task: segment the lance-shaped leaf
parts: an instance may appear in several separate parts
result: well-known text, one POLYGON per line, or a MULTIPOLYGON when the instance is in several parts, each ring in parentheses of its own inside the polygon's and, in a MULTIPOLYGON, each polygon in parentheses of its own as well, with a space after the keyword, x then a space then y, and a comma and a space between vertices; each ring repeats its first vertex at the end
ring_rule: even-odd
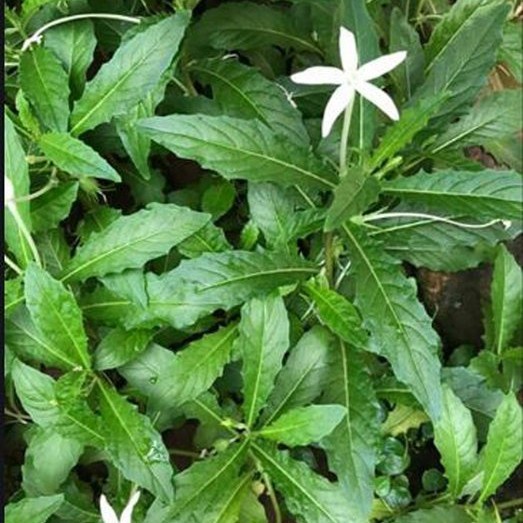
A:
POLYGON ((157 23, 138 33, 119 47, 109 62, 103 65, 95 77, 87 83, 82 97, 75 104, 71 118, 71 133, 78 135, 101 124, 110 120, 113 116, 123 114, 143 99, 157 84, 163 72, 167 69, 176 53, 190 18, 186 12, 182 11, 157 23))
POLYGON ((395 519, 395 523, 432 523, 438 521, 449 523, 474 523, 472 517, 468 514, 466 506, 446 506, 442 505, 426 509, 419 509, 395 519))
POLYGON ((294 446, 302 446, 318 442, 331 433, 346 415, 346 409, 340 405, 311 405, 306 407, 300 407, 290 410, 282 415, 272 423, 264 426, 257 434, 266 439, 277 441, 291 447, 294 446))
POLYGON ((332 171, 310 152, 307 145, 297 146, 286 138, 276 134, 259 120, 243 120, 226 116, 210 116, 199 114, 197 115, 174 115, 140 120, 137 125, 142 132, 180 157, 194 160, 200 163, 202 167, 214 170, 227 179, 245 179, 251 181, 270 181, 285 186, 296 184, 316 187, 325 190, 334 187, 334 179, 332 171))
POLYGON ((261 419, 267 424, 289 410, 301 406, 309 404, 321 394, 325 376, 329 372, 328 359, 329 352, 333 349, 334 338, 324 327, 316 326, 303 335, 292 350, 282 369, 279 373, 274 386, 269 397, 261 419))
POLYGON ((435 420, 439 417, 441 406, 440 362, 437 356, 439 340, 431 325, 431 319, 418 301, 414 281, 405 277, 398 263, 383 252, 380 245, 367 237, 355 228, 344 227, 350 248, 354 276, 356 283, 356 305, 359 309, 363 318, 363 326, 371 333, 370 342, 370 349, 388 359, 396 376, 410 387, 414 394, 431 418, 435 420))
POLYGON ((95 368, 99 370, 104 370, 118 367, 123 365, 140 355, 146 348, 152 336, 150 331, 138 329, 129 331, 117 328, 109 332, 102 340, 98 346, 94 355, 95 361, 95 368))
POLYGON ((239 327, 240 337, 238 341, 242 356, 243 392, 244 396, 243 409, 247 426, 252 427, 261 409, 265 403, 273 386, 276 376, 281 368, 283 357, 289 345, 289 323, 283 299, 279 296, 271 295, 261 299, 254 298, 242 308, 241 321, 239 327))
POLYGON ((220 308, 227 310, 246 301, 252 297, 267 294, 280 286, 293 284, 310 276, 318 271, 308 262, 298 257, 282 255, 281 253, 233 251, 215 254, 205 254, 193 260, 185 260, 175 269, 160 276, 151 273, 147 274, 147 288, 150 300, 148 308, 142 313, 136 314, 126 319, 128 326, 144 324, 168 323, 176 328, 183 328, 191 325, 204 316, 220 308))
POLYGON ((173 472, 168 452, 159 433, 154 428, 150 419, 140 413, 118 393, 103 382, 99 381, 100 405, 102 420, 107 439, 107 449, 112 461, 118 468, 124 477, 146 489, 165 502, 172 502, 173 494, 172 478, 173 472))
POLYGON ((434 427, 434 442, 440 453, 445 472, 449 482, 448 489, 453 498, 457 498, 465 484, 469 481, 474 473, 477 463, 477 443, 476 430, 470 410, 464 406, 460 399, 456 396, 448 386, 444 386, 443 393, 443 404, 442 415, 434 427))
POLYGON ((28 310, 36 327, 55 348, 57 353, 63 354, 65 360, 74 362, 74 366, 80 366, 86 368, 90 368, 90 359, 87 349, 87 339, 83 325, 82 313, 72 293, 65 288, 62 283, 54 279, 44 270, 35 265, 31 264, 26 271, 25 278, 25 297, 28 310))
POLYGON ((31 209, 33 228, 35 232, 48 230, 53 228, 58 227, 59 223, 69 215, 72 206, 77 197, 79 182, 65 182, 56 187, 51 189, 31 202, 31 209))
POLYGON ((287 452, 278 451, 273 445, 258 442, 251 445, 252 449, 278 490, 284 495, 286 504, 291 513, 310 523, 345 523, 349 520, 354 521, 354 515, 344 493, 337 484, 331 483, 321 476, 312 471, 305 463, 292 459, 287 452))
POLYGON ((309 138, 299 112, 290 102, 283 88, 277 84, 268 80, 259 72, 232 59, 214 59, 202 61, 192 65, 190 69, 201 82, 212 86, 214 100, 219 103, 225 114, 235 117, 253 119, 257 119, 273 129, 277 133, 285 136, 296 145, 304 146, 309 143, 309 138))
POLYGON ((30 521, 33 523, 45 523, 60 507, 64 501, 64 494, 57 494, 52 496, 45 496, 29 498, 25 498, 17 502, 9 504, 5 506, 5 523, 18 523, 24 521, 30 521))
POLYGON ((177 250, 184 256, 188 258, 195 258, 205 253, 216 253, 231 250, 232 248, 225 235, 222 229, 216 226, 212 222, 208 222, 205 226, 196 232, 178 245, 177 250))
POLYGON ((480 503, 496 492, 497 488, 505 482, 513 471, 520 463, 523 458, 523 450, 521 444, 523 437, 523 416, 522 409, 515 395, 511 393, 504 397, 489 428, 487 442, 484 448, 481 468, 483 472, 483 478, 481 492, 479 499, 480 503))
POLYGON ((63 280, 84 280, 89 277, 121 272, 125 269, 142 267, 147 261, 168 253, 171 248, 188 237, 201 228, 209 221, 211 216, 171 204, 163 204, 151 203, 147 208, 130 215, 120 217, 99 233, 93 233, 84 245, 79 248, 71 261, 67 266, 63 275, 63 280))
POLYGON ((45 127, 52 131, 65 132, 68 126, 69 112, 69 87, 67 75, 55 55, 49 50, 41 46, 37 46, 23 53, 20 62, 20 84, 25 95, 35 110, 45 127))
POLYGON ((48 159, 54 163, 60 169, 70 174, 74 177, 80 179, 87 177, 94 177, 119 182, 121 181, 120 176, 107 161, 103 158, 93 149, 81 141, 66 133, 48 133, 41 136, 38 143, 40 147, 48 159))
POLYGON ((377 458, 376 447, 380 432, 377 400, 361 354, 354 349, 346 346, 341 340, 337 340, 336 350, 331 353, 329 371, 323 384, 324 392, 322 400, 328 403, 336 403, 344 407, 346 414, 334 431, 322 441, 322 447, 326 450, 329 467, 336 474, 356 521, 367 522, 371 510, 374 486, 374 470, 377 458))
POLYGON ((494 327, 494 345, 493 349, 499 354, 508 347, 517 329, 520 325, 523 314, 523 305, 521 300, 523 288, 523 276, 521 268, 513 257, 502 244, 500 247, 495 261, 491 291, 492 303, 492 316, 494 327))
POLYGON ((239 477, 240 469, 243 465, 248 447, 247 440, 241 443, 232 445, 225 451, 215 456, 194 464, 186 470, 175 477, 176 496, 166 519, 162 520, 162 523, 177 521, 181 522, 200 521, 219 522, 217 518, 229 502, 231 495, 236 488, 239 477))
POLYGON ((422 171, 415 176, 399 178, 383 184, 382 189, 384 193, 398 197, 405 201, 422 204, 440 212, 456 215, 466 215, 486 219, 520 219, 522 210, 522 204, 520 196, 523 191, 523 177, 515 171, 507 171, 485 170, 476 172, 456 171, 451 171, 428 173, 422 171))

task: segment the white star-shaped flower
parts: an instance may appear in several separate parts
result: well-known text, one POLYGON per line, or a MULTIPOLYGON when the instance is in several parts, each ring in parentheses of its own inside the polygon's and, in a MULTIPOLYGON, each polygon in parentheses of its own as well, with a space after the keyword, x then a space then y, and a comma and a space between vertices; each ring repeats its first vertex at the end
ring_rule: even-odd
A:
POLYGON ((325 108, 322 124, 322 136, 326 137, 330 132, 335 121, 353 101, 356 92, 375 105, 393 120, 399 120, 399 112, 390 96, 369 81, 377 78, 390 71, 406 59, 406 51, 401 51, 382 56, 359 67, 358 62, 358 53, 354 33, 341 26, 339 38, 339 50, 342 69, 329 66, 314 66, 291 76, 291 80, 296 83, 311 85, 329 84, 338 86, 330 98, 325 108))
POLYGON ((131 523, 132 514, 133 510, 139 499, 140 495, 140 491, 137 491, 132 495, 122 513, 119 519, 114 510, 107 500, 107 498, 102 494, 100 498, 100 510, 103 523, 131 523))

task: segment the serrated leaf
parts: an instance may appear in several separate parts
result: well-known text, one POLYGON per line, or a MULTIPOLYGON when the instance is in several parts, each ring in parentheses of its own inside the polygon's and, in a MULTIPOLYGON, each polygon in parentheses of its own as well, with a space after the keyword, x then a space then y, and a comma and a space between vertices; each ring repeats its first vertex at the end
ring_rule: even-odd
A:
POLYGON ((511 393, 504 397, 489 428, 487 442, 483 450, 483 458, 481 468, 484 474, 479 502, 483 501, 496 492, 497 488, 505 482, 513 471, 521 462, 523 458, 523 451, 521 445, 523 438, 523 416, 522 409, 515 395, 511 393))
POLYGON ((444 521, 447 523, 471 523, 474 521, 471 516, 467 513, 466 507, 453 505, 449 506, 445 506, 437 506, 427 509, 419 509, 395 519, 396 523, 432 523, 436 521, 444 521))
POLYGON ((288 411, 275 420, 273 423, 266 425, 257 434, 265 439, 274 440, 291 447, 296 446, 304 446, 309 444, 318 442, 331 433, 346 415, 346 409, 340 405, 312 405, 305 407, 298 407, 288 411))
POLYGON ((148 293, 150 301, 148 309, 142 314, 135 314, 126 320, 129 327, 134 325, 167 323, 176 328, 185 328, 204 316, 220 308, 226 310, 242 303, 255 296, 267 294, 280 286, 293 284, 317 273, 317 269, 299 257, 282 255, 281 253, 232 251, 215 254, 205 254, 193 260, 184 260, 177 268, 160 276, 150 273, 146 275, 148 293))
POLYGON ((67 266, 62 277, 65 280, 84 280, 89 277, 121 272, 125 269, 142 267, 146 262, 165 254, 174 246, 187 238, 206 224, 211 216, 170 204, 163 204, 151 203, 146 208, 127 216, 122 216, 110 224, 101 232, 92 234, 83 246, 79 248, 71 261, 67 266))
POLYGON ((122 329, 112 329, 102 340, 98 346, 94 355, 95 361, 95 368, 99 370, 105 370, 122 366, 140 355, 146 348, 152 336, 151 331, 141 330, 136 330, 126 331, 122 329))
POLYGON ((201 82, 212 85, 213 98, 221 107, 224 114, 234 117, 252 119, 257 119, 273 129, 275 133, 284 135, 295 144, 303 146, 309 143, 309 138, 298 110, 292 106, 283 88, 277 84, 268 80, 253 68, 248 67, 233 59, 215 59, 198 62, 190 68, 201 82))
POLYGON ((364 347, 367 341, 367 335, 362 327, 360 315, 354 305, 343 296, 334 290, 328 288, 324 288, 313 282, 308 282, 305 286, 306 291, 312 299, 319 317, 331 331, 348 343, 357 347, 364 347))
POLYGON ((47 31, 45 36, 44 43, 45 47, 50 49, 56 56, 59 60, 64 68, 69 78, 69 84, 74 97, 78 99, 84 90, 86 72, 93 58, 93 55, 97 42, 95 35, 93 23, 89 20, 76 20, 76 21, 54 27, 47 31))
POLYGON ((30 521, 33 523, 44 523, 57 511, 64 501, 64 494, 58 494, 51 496, 46 496, 30 498, 25 498, 15 503, 10 503, 5 506, 5 523, 19 523, 23 521, 30 521))
POLYGON ((210 116, 200 115, 175 115, 145 119, 137 123, 139 130, 179 156, 197 161, 205 168, 214 170, 227 179, 245 179, 251 181, 270 181, 286 186, 294 184, 312 186, 326 190, 334 187, 332 171, 311 153, 306 146, 297 146, 284 137, 277 135, 262 123, 256 120, 243 120, 226 116, 210 116))
POLYGON ((184 256, 188 258, 196 258, 205 253, 216 253, 231 250, 232 248, 225 235, 222 229, 218 227, 211 222, 208 222, 207 224, 177 246, 178 251, 184 256))
POLYGON ((420 410, 419 408, 397 404, 392 411, 391 410, 382 426, 382 433, 387 435, 389 434, 394 437, 405 434, 412 429, 417 429, 424 423, 430 420, 424 411, 420 410))
POLYGON ((499 355, 509 347, 516 331, 521 324, 521 319, 523 315, 522 293, 523 289, 523 277, 521 268, 515 259, 502 244, 500 247, 495 261, 491 291, 492 307, 492 313, 494 328, 494 346, 491 348, 499 355))
POLYGON ((332 433, 323 440, 321 445, 326 451, 329 467, 336 475, 355 521, 367 522, 371 510, 374 486, 374 471, 377 458, 376 447, 379 435, 378 403, 361 355, 355 349, 346 347, 342 340, 337 340, 335 351, 331 353, 329 361, 329 371, 323 384, 324 391, 322 402, 336 403, 344 407, 346 414, 341 422, 332 433))
POLYGON ((74 363, 73 367, 78 366, 85 368, 90 368, 90 359, 87 349, 87 338, 83 326, 82 313, 72 293, 65 288, 60 282, 54 279, 44 270, 32 264, 27 269, 25 275, 25 298, 27 306, 36 327, 49 342, 56 348, 56 352, 63 355, 64 359, 74 363))
POLYGON ((107 439, 107 450, 114 465, 116 465, 125 478, 148 490, 165 502, 171 502, 173 497, 173 489, 172 482, 173 470, 170 463, 169 454, 159 434, 154 428, 150 419, 139 412, 113 389, 102 382, 98 382, 100 394, 100 407, 103 424, 107 439))
POLYGON ((110 180, 116 182, 121 182, 120 176, 107 161, 103 158, 93 149, 81 141, 66 133, 48 133, 41 136, 38 144, 48 159, 54 163, 58 168, 70 174, 74 177, 80 179, 87 177, 93 177, 110 180))
POLYGON ((277 375, 282 365, 283 357, 289 346, 289 323, 283 299, 279 296, 271 295, 262 299, 254 298, 242 307, 239 329, 240 335, 238 343, 242 356, 243 395, 244 395, 243 407, 246 423, 249 427, 253 426, 261 409, 265 403, 270 393, 277 375))
POLYGON ((267 404, 262 414, 261 421, 267 424, 291 409, 309 404, 321 394, 323 385, 323 380, 329 370, 328 363, 329 352, 333 349, 334 337, 324 328, 317 325, 310 330, 306 332, 291 351, 289 356, 277 377, 273 388, 268 399, 267 404))
POLYGON ((120 273, 107 275, 99 278, 106 288, 119 297, 127 299, 134 304, 138 305, 142 308, 146 308, 149 300, 146 288, 145 274, 139 269, 129 269, 120 273))
POLYGON ((348 517, 352 521, 354 515, 346 500, 344 492, 335 484, 331 483, 321 476, 313 472, 305 463, 292 459, 287 452, 278 451, 273 446, 258 442, 252 444, 252 449, 278 490, 285 496, 286 505, 291 513, 310 523, 346 523, 348 517))
POLYGON ((15 99, 15 105, 18 112, 18 116, 23 126, 28 130, 37 138, 41 133, 41 127, 40 123, 28 101, 25 96, 21 88, 17 93, 15 99))
POLYGON ((78 190, 78 182, 66 182, 54 188, 37 198, 31 201, 31 216, 34 232, 40 232, 57 227, 61 221, 69 215, 71 208, 76 199, 78 190))
POLYGON ((67 131, 69 115, 69 89, 68 78, 66 73, 53 53, 49 50, 41 46, 37 46, 23 53, 20 62, 20 85, 45 127, 52 131, 63 132, 67 131))
POLYGON ((474 473, 477 463, 477 445, 476 429, 470 412, 448 386, 443 387, 443 406, 441 419, 434 426, 434 442, 441 456, 441 460, 445 470, 445 474, 449 481, 448 490, 454 499, 458 498, 464 485, 469 481, 474 473))
POLYGON ((451 171, 428 173, 422 171, 414 176, 400 178, 382 184, 383 193, 398 197, 405 201, 422 204, 439 211, 460 216, 467 215, 479 219, 511 219, 518 220, 521 216, 522 208, 521 195, 523 191, 523 178, 519 173, 512 171, 485 170, 477 172, 451 171))
POLYGON ((58 277, 70 259, 70 248, 66 241, 63 229, 59 228, 45 231, 37 235, 36 241, 44 267, 53 277, 58 277))
POLYGON ((431 325, 431 320, 417 299, 415 282, 404 276, 398 263, 382 252, 381 246, 355 229, 344 227, 349 242, 354 275, 356 282, 356 304, 363 318, 363 326, 371 333, 370 342, 370 349, 388 359, 396 376, 409 386, 433 421, 438 418, 441 410, 441 387, 439 375, 440 362, 437 356, 439 340, 431 325))
POLYGON ((124 113, 141 101, 158 82, 162 74, 168 67, 177 51, 189 19, 187 12, 181 11, 175 15, 167 18, 137 34, 119 47, 109 62, 103 65, 95 77, 87 83, 82 97, 75 104, 71 118, 71 134, 78 135, 108 121, 114 116, 124 113))

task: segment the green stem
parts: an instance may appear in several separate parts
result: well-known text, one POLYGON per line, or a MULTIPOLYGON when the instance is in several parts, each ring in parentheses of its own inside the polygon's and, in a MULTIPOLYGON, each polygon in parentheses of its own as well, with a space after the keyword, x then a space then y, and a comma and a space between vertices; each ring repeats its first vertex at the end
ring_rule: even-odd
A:
POLYGON ((23 275, 23 270, 13 261, 6 255, 4 255, 4 259, 5 263, 19 275, 23 275))
POLYGON ((251 452, 251 455, 254 460, 257 469, 261 475, 264 483, 267 489, 268 494, 270 499, 274 514, 274 523, 282 523, 282 516, 278 501, 273 487, 270 478, 264 469, 260 461, 251 452))
POLYGON ((7 207, 14 219, 17 225, 22 233, 30 248, 36 263, 41 267, 42 265, 41 261, 36 245, 33 240, 31 235, 19 213, 17 208, 14 202, 6 202, 7 207))
POLYGON ((495 504, 499 511, 500 510, 505 510, 511 508, 522 506, 523 506, 523 498, 516 498, 518 499, 511 500, 504 502, 495 504))

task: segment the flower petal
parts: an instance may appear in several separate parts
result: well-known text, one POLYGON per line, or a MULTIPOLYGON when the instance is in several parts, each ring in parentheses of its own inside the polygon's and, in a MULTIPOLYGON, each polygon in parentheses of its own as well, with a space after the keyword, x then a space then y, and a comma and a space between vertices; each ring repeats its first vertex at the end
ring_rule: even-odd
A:
POLYGON ((381 76, 392 70, 405 60, 407 53, 404 51, 401 51, 382 56, 363 65, 358 70, 358 78, 364 81, 372 80, 381 76))
POLYGON ((316 85, 327 84, 338 85, 344 82, 345 78, 343 71, 337 68, 328 66, 314 66, 300 72, 291 75, 290 79, 296 83, 310 85, 316 85))
POLYGON ((132 496, 121 514, 120 523, 131 523, 132 514, 133 510, 139 499, 140 495, 140 491, 136 491, 132 496))
POLYGON ((392 99, 386 92, 367 82, 357 82, 355 85, 356 90, 365 98, 375 105, 389 117, 394 120, 399 120, 399 112, 392 99))
POLYGON ((340 28, 339 43, 339 51, 342 67, 345 72, 356 72, 358 65, 358 53, 354 34, 349 30, 343 27, 340 28))
POLYGON ((103 523, 120 523, 117 515, 107 500, 107 498, 102 494, 100 498, 100 510, 103 523))
POLYGON ((330 132, 335 121, 346 108, 354 96, 354 89, 347 84, 343 84, 334 91, 325 108, 322 123, 322 137, 325 138, 330 132))

